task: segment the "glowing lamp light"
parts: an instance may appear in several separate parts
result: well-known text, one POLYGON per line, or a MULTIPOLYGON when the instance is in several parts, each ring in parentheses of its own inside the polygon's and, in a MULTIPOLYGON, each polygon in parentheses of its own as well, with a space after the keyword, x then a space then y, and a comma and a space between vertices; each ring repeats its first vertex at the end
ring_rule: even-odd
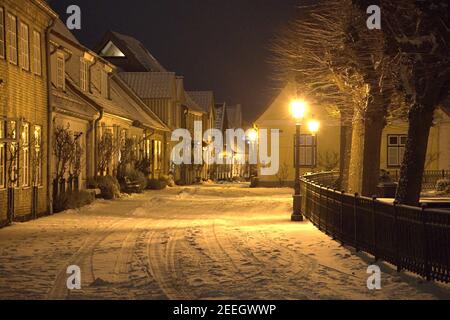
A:
POLYGON ((258 137, 258 134, 256 130, 252 129, 253 130, 249 130, 248 135, 248 139, 250 142, 254 142, 257 141, 258 137))
POLYGON ((292 115, 295 120, 302 120, 305 116, 307 108, 307 105, 305 101, 303 100, 295 100, 291 102, 291 113, 292 115))
POLYGON ((316 135, 318 132, 320 128, 320 122, 316 120, 310 120, 308 124, 309 131, 310 131, 312 135, 316 135))

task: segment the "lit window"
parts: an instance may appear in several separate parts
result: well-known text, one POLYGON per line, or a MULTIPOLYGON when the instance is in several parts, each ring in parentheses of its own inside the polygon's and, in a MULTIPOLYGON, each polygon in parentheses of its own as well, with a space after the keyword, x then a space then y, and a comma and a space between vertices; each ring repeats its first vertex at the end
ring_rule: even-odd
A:
POLYGON ((88 65, 87 61, 83 58, 81 58, 80 65, 80 87, 83 91, 87 91, 88 87, 88 65))
POLYGON ((25 70, 29 70, 30 66, 29 51, 29 29, 27 25, 22 22, 20 22, 19 37, 19 47, 20 51, 19 58, 20 66, 25 70))
POLYGON ((8 13, 7 35, 7 39, 8 55, 10 63, 17 65, 17 18, 13 15, 8 13))
POLYGON ((4 16, 4 12, 3 8, 0 8, 0 58, 5 58, 5 29, 4 16))
POLYGON ((405 148, 407 139, 407 135, 388 135, 387 153, 387 157, 388 167, 400 167, 403 161, 404 154, 405 152, 405 148))
POLYGON ((34 30, 33 33, 33 72, 37 75, 41 75, 42 73, 42 61, 41 40, 41 34, 38 32, 34 30))
POLYGON ((30 150, 29 146, 30 142, 30 130, 29 132, 30 127, 28 123, 24 123, 22 126, 22 141, 23 159, 22 178, 23 186, 26 187, 30 186, 30 150))
POLYGON ((153 157, 154 169, 157 170, 161 170, 162 164, 161 158, 162 154, 162 142, 160 141, 154 140, 153 143, 153 157))
POLYGON ((33 170, 34 176, 33 178, 35 185, 42 186, 42 152, 41 148, 42 142, 42 127, 37 125, 35 126, 34 127, 34 153, 33 170))
POLYGON ((59 88, 65 90, 65 60, 64 55, 62 52, 58 52, 57 55, 57 64, 56 73, 57 71, 56 78, 56 84, 57 88, 59 88))

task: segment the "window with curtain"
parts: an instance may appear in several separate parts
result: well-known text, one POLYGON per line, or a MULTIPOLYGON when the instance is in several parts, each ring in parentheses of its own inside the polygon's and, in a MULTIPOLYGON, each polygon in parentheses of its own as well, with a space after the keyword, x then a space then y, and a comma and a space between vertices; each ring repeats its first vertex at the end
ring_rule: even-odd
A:
POLYGON ((42 127, 38 125, 34 125, 34 143, 35 161, 34 165, 36 166, 35 177, 34 176, 35 181, 34 181, 38 186, 42 186, 42 152, 41 148, 42 142, 42 127))

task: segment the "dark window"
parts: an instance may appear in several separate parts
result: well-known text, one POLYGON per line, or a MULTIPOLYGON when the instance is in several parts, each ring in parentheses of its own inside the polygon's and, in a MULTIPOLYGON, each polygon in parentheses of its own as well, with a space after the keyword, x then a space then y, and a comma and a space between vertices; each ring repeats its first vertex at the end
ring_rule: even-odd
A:
POLYGON ((388 135, 387 154, 387 163, 388 167, 400 167, 402 163, 404 155, 407 138, 407 135, 388 135))

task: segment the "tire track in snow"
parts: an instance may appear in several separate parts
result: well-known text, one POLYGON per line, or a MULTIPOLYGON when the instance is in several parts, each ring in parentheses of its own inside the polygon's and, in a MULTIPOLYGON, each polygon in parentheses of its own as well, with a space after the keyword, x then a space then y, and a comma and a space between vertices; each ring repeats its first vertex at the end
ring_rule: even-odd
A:
MULTIPOLYGON (((175 258, 177 242, 181 240, 181 230, 178 228, 181 223, 177 222, 170 229, 158 230, 153 230, 147 240, 147 257, 151 275, 156 281, 167 298, 173 300, 190 300, 195 299, 190 292, 186 291, 183 285, 177 282, 183 277, 173 277, 174 274, 179 274, 180 266, 176 267, 175 262, 175 258)), ((163 219, 158 223, 158 227, 162 225, 164 221, 163 219)), ((172 215, 171 217, 174 221, 177 217, 172 215)), ((167 214, 165 218, 170 217, 167 214)))
POLYGON ((88 237, 82 247, 66 262, 65 266, 61 269, 56 278, 53 286, 47 295, 47 299, 62 300, 67 299, 70 295, 70 291, 67 287, 67 282, 68 276, 67 271, 67 267, 71 265, 78 265, 81 269, 81 278, 83 283, 92 283, 95 279, 92 263, 93 263, 93 255, 95 248, 101 244, 103 240, 116 231, 119 227, 127 222, 128 219, 121 219, 108 228, 101 232, 97 229, 92 232, 88 237))

